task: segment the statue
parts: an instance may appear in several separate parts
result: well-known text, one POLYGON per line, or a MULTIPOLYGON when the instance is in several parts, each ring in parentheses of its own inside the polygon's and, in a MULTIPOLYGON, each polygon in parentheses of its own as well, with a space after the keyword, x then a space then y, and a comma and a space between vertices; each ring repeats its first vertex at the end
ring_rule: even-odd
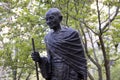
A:
POLYGON ((80 39, 78 32, 75 30, 74 29, 63 26, 60 24, 62 20, 62 15, 59 9, 55 8, 50 8, 46 14, 46 22, 49 27, 52 30, 45 36, 45 40, 47 52, 47 57, 40 57, 39 53, 37 52, 32 53, 31 55, 33 60, 38 62, 41 70, 42 76, 47 80, 87 80, 87 64, 84 52, 80 39))

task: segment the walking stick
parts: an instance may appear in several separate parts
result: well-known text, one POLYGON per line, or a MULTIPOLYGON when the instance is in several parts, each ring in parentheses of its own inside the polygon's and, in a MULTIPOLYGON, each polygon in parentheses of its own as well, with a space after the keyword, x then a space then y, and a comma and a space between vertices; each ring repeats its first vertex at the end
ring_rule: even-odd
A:
MULTIPOLYGON (((35 61, 36 73, 37 80, 39 80, 38 69, 37 62, 35 61)), ((32 37, 32 45, 33 53, 35 53, 35 48, 34 39, 32 37)))

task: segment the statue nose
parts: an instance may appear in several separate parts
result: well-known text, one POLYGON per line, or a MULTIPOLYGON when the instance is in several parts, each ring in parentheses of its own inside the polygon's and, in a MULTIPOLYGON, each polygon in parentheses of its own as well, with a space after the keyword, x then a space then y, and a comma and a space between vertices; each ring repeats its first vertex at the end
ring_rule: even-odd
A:
POLYGON ((51 23, 51 21, 46 21, 47 25, 50 25, 51 23))

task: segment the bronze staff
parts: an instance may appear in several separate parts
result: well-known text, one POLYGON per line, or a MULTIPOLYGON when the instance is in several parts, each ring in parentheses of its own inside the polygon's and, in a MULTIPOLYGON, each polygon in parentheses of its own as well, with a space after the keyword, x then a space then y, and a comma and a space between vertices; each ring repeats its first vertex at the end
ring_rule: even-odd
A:
MULTIPOLYGON (((35 61, 36 73, 37 80, 39 80, 38 69, 37 62, 35 61)), ((34 39, 32 37, 32 45, 33 53, 35 53, 35 48, 34 39)))

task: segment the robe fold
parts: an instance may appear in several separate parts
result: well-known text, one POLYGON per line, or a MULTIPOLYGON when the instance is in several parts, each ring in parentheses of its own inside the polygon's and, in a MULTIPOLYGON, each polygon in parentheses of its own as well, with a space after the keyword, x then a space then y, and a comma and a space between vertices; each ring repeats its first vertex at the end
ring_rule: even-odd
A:
POLYGON ((82 46, 80 38, 78 32, 71 28, 62 27, 62 29, 61 30, 57 32, 51 31, 45 36, 45 42, 47 47, 51 52, 52 54, 56 54, 63 58, 66 64, 68 65, 79 74, 82 74, 84 77, 85 79, 87 76, 87 64, 85 56, 83 47, 82 46))

